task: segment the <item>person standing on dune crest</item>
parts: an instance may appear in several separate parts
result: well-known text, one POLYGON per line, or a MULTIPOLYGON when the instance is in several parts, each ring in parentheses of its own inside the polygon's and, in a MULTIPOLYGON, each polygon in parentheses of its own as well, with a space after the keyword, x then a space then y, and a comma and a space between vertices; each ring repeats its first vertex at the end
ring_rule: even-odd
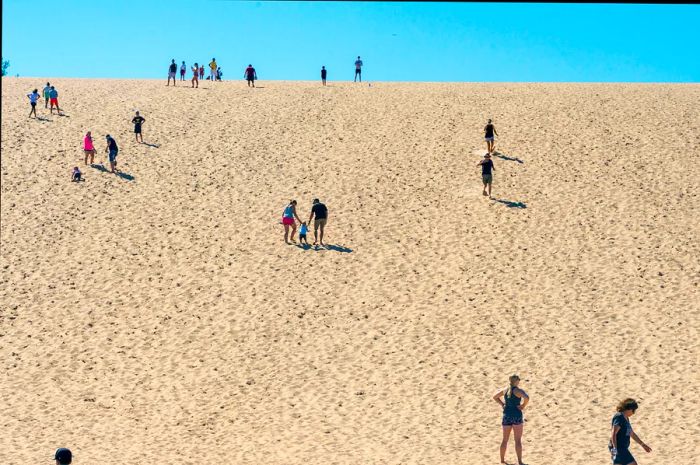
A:
POLYGON ((257 80, 257 76, 255 68, 253 68, 252 64, 249 64, 244 73, 244 77, 247 81, 248 86, 251 87, 249 86, 255 87, 255 80, 257 80))
POLYGON ((357 82, 358 76, 359 78, 359 82, 362 82, 362 78, 361 74, 362 70, 363 62, 360 57, 361 56, 358 56, 356 61, 355 62, 355 77, 354 82, 357 82))
POLYGON ((173 80, 173 85, 176 86, 176 78, 177 66, 174 59, 172 59, 170 66, 169 64, 168 79, 168 85, 167 83, 168 87, 171 79, 173 80))

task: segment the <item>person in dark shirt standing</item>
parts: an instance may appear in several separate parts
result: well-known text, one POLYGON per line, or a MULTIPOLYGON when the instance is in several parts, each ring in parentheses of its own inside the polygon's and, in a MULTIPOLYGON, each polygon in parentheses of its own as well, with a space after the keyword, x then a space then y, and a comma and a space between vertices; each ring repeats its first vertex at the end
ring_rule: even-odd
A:
POLYGON ((491 119, 489 119, 484 129, 485 136, 485 140, 487 144, 487 149, 488 153, 494 153, 494 134, 498 135, 493 124, 491 119))
POLYGON ((176 83, 176 78, 177 66, 174 59, 172 59, 171 64, 169 65, 168 80, 168 85, 167 83, 168 87, 171 78, 173 80, 173 84, 175 87, 176 83))
POLYGON ((108 134, 106 137, 107 142, 107 146, 105 152, 109 152, 109 161, 112 174, 115 172, 117 163, 116 159, 118 154, 118 147, 115 140, 108 134))
POLYGON ((326 206, 317 199, 313 199, 311 212, 308 223, 312 223, 311 222, 315 215, 314 228, 314 245, 320 242, 320 246, 324 246, 323 239, 324 233, 324 229, 327 221, 328 215, 328 210, 326 206), (320 227, 320 236, 317 234, 320 227))
POLYGON ((491 198, 492 178, 492 171, 496 171, 493 162, 489 153, 484 155, 484 159, 479 162, 476 167, 482 167, 482 178, 484 187, 483 194, 485 196, 487 195, 491 198), (488 189, 488 194, 487 193, 487 187, 488 189))
POLYGON ((323 86, 326 86, 327 71, 325 68, 325 66, 322 66, 321 73, 321 77, 323 86))
POLYGON ((142 125, 145 121, 145 117, 144 119, 141 115, 140 117, 139 111, 136 111, 135 117, 131 120, 134 125, 134 131, 137 143, 138 141, 139 143, 139 135, 141 139, 140 142, 143 143, 142 129, 142 125))
POLYGON ((363 62, 360 57, 361 56, 358 56, 356 61, 355 62, 355 77, 354 82, 356 82, 359 76, 359 81, 362 82, 362 78, 361 74, 362 70, 363 62))
POLYGON ((634 399, 628 398, 618 404, 617 409, 617 413, 613 416, 611 438, 608 447, 611 454, 612 463, 616 465, 636 465, 637 463, 629 450, 630 438, 634 439, 647 453, 651 452, 651 448, 644 443, 634 432, 628 419, 637 411, 638 404, 634 399))
POLYGON ((256 71, 252 66, 252 64, 249 64, 244 73, 244 76, 247 81, 248 86, 251 87, 249 86, 255 87, 255 82, 253 81, 257 80, 257 76, 256 71))
POLYGON ((515 447, 519 465, 523 465, 522 458, 523 412, 529 402, 529 396, 519 385, 520 379, 518 375, 513 375, 509 377, 509 386, 497 392, 492 398, 503 408, 502 425, 502 430, 503 434, 500 449, 500 455, 501 463, 505 464, 505 455, 511 430, 514 433, 515 447))

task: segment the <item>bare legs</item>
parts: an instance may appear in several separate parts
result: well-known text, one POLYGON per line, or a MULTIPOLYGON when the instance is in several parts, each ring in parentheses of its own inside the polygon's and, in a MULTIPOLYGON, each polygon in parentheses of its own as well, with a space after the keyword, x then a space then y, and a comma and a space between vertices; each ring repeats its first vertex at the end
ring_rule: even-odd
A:
POLYGON ((192 80, 192 87, 194 88, 196 83, 196 88, 198 88, 198 81, 197 77, 193 77, 192 80))
POLYGON ((501 463, 505 464, 505 455, 510 434, 512 429, 514 433, 515 445, 516 453, 519 465, 524 465, 522 461, 522 442, 521 442, 523 431, 523 424, 517 425, 503 426, 503 438, 500 447, 500 455, 501 463))
POLYGON ((285 243, 287 244, 291 243, 288 241, 291 240, 291 242, 294 242, 294 237, 296 230, 296 223, 292 223, 290 226, 290 224, 286 224, 284 225, 285 231, 285 235, 284 240, 285 238, 285 243), (289 234, 289 230, 291 226, 291 235, 289 234))
POLYGON ((491 154, 492 153, 494 152, 494 144, 495 146, 494 140, 487 140, 487 152, 491 154))
POLYGON ((28 117, 31 117, 33 113, 34 115, 34 117, 37 118, 36 109, 36 105, 32 105, 31 108, 30 112, 28 117))
POLYGON ((143 138, 142 133, 138 132, 140 133, 135 133, 136 141, 138 144, 139 140, 139 135, 140 137, 140 143, 143 143, 143 138))
POLYGON ((483 185, 484 183, 483 194, 485 196, 489 195, 487 196, 491 197, 491 191, 492 183, 484 180, 483 185), (488 189, 488 193, 487 191, 488 189))
POLYGON ((90 164, 94 164, 95 149, 91 151, 85 151, 85 162, 86 166, 88 163, 88 157, 90 157, 90 164))
POLYGON ((324 230, 325 224, 323 223, 319 224, 315 222, 314 225, 314 244, 315 246, 318 242, 322 246, 324 246, 323 242, 324 230), (319 236, 318 232, 320 226, 320 234, 319 236))

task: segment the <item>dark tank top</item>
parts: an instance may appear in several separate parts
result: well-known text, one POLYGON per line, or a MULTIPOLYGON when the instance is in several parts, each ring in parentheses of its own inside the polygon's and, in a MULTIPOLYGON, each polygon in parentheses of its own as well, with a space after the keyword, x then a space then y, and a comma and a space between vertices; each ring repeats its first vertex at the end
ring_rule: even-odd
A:
POLYGON ((521 402, 521 398, 516 396, 513 391, 516 388, 511 388, 510 396, 506 390, 506 394, 504 396, 505 403, 504 412, 503 412, 505 416, 514 417, 518 417, 522 416, 522 412, 518 407, 521 402))

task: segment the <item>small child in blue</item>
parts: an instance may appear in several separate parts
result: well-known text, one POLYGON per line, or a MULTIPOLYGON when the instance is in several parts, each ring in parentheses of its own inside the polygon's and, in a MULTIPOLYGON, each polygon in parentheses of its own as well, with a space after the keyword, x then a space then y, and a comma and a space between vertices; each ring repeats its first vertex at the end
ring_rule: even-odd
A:
POLYGON ((73 168, 73 169, 71 177, 71 181, 76 182, 80 182, 82 179, 82 174, 78 167, 77 166, 73 168))
POLYGON ((299 233, 299 243, 305 242, 308 245, 307 237, 306 237, 308 229, 307 224, 306 222, 302 222, 299 233))

